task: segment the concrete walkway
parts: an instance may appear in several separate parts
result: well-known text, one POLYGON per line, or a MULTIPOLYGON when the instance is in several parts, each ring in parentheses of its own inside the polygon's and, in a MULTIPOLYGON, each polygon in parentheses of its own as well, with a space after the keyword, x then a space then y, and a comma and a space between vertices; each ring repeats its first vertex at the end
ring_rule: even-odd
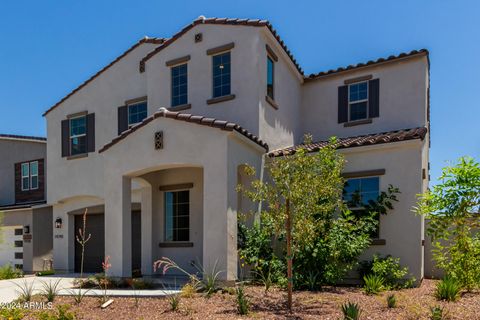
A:
MULTIPOLYGON (((29 286, 33 284, 33 288, 34 294, 40 294, 43 287, 43 283, 48 283, 58 281, 60 280, 58 287, 58 295, 66 296, 70 296, 78 293, 78 289, 73 289, 73 281, 77 278, 76 275, 63 275, 59 276, 53 276, 43 277, 29 276, 22 278, 7 280, 0 280, 0 303, 8 303, 18 298, 19 294, 20 286, 24 287, 26 283, 29 286)), ((159 297, 178 293, 180 290, 157 290, 159 289, 144 290, 116 289, 114 290, 107 290, 107 295, 113 297, 131 297, 135 296, 140 297, 159 297)), ((83 290, 87 296, 101 296, 104 294, 103 290, 95 289, 83 289, 83 290)))

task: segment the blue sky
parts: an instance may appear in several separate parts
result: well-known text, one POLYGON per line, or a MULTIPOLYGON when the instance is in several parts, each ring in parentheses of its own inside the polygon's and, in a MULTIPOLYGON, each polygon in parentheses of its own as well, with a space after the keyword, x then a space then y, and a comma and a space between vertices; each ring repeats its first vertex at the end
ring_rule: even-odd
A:
POLYGON ((480 160, 480 107, 476 97, 480 92, 480 16, 480 1, 417 0, 384 1, 327 1, 323 0, 311 1, 250 1, 157 1, 105 1, 95 0, 71 1, 1 0, 0 8, 0 133, 32 135, 45 135, 44 111, 117 56, 143 36, 168 37, 200 15, 223 17, 258 18, 270 20, 307 74, 387 56, 414 49, 427 48, 431 54, 431 119, 432 123, 431 174, 434 181, 439 176, 441 167, 463 155, 470 155, 480 160))

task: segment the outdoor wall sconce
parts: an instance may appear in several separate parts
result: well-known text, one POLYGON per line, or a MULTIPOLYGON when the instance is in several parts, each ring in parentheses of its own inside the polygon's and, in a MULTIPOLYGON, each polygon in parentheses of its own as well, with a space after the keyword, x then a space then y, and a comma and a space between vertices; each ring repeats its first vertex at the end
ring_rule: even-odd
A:
POLYGON ((55 228, 60 229, 62 226, 62 220, 61 218, 57 218, 55 221, 55 228))
POLYGON ((30 233, 30 229, 29 225, 25 225, 23 228, 23 230, 24 234, 28 234, 30 233))

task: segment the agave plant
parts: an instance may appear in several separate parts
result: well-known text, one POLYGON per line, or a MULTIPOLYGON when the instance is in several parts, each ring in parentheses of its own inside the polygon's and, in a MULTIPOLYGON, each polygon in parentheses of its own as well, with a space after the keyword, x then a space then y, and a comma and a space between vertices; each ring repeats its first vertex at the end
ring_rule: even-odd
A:
POLYGON ((383 290, 384 280, 383 278, 377 275, 373 274, 369 275, 363 277, 365 283, 364 285, 364 289, 365 293, 370 294, 376 294, 383 290))
POLYGON ((344 320, 359 320, 361 315, 362 311, 360 307, 357 303, 354 303, 349 301, 349 302, 344 303, 341 308, 344 316, 344 320))

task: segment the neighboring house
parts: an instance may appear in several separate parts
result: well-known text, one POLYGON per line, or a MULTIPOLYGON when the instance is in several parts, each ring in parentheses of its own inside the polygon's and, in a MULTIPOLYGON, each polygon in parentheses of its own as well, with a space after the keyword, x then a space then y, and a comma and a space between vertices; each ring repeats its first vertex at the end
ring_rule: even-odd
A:
MULTIPOLYGON (((401 193, 393 211, 382 218, 372 246, 364 256, 369 257, 376 252, 398 256, 417 279, 423 278, 423 219, 410 212, 418 194, 428 187, 429 123, 429 52, 422 50, 312 75, 306 76, 272 26, 267 21, 200 17, 169 39, 143 39, 47 111, 48 203, 53 206, 53 220, 62 219, 63 227, 54 230, 54 263, 57 270, 78 271, 80 257, 74 234, 82 222, 80 215, 88 208, 87 232, 93 235, 86 249, 86 271, 95 272, 101 270, 101 260, 106 255, 111 256, 111 275, 127 277, 137 268, 145 275, 152 275, 152 262, 159 257, 170 257, 188 270, 195 270, 191 263, 199 263, 210 269, 217 261, 223 278, 231 280, 237 277, 237 212, 250 209, 252 205, 235 191, 237 184, 249 181, 242 171, 245 162, 255 167, 259 178, 262 166, 269 158, 293 153, 306 133, 312 133, 315 143, 306 147, 313 152, 323 146, 330 136, 339 136, 341 150, 347 160, 344 176, 348 179, 347 195, 360 192, 363 201, 374 198, 391 184, 399 188, 401 193)), ((361 205, 351 209, 361 211, 361 205)))
POLYGON ((3 217, 1 227, 2 240, 0 244, 0 266, 10 264, 28 273, 43 270, 51 265, 53 244, 52 225, 52 208, 46 205, 45 193, 46 189, 46 138, 0 134, 0 211, 3 217))

